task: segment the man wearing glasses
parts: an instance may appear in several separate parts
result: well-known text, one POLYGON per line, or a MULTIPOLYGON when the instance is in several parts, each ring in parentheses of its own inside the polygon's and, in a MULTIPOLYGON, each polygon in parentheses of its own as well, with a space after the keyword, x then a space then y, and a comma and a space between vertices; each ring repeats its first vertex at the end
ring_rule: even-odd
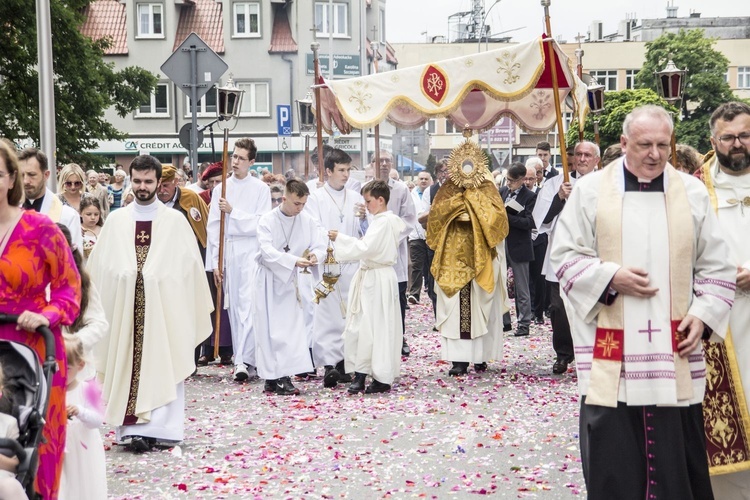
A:
POLYGON ((79 249, 83 249, 83 243, 80 216, 76 210, 69 206, 65 206, 59 198, 45 186, 50 176, 47 155, 37 148, 29 147, 21 151, 18 156, 20 170, 22 174, 25 198, 23 209, 32 209, 46 215, 54 222, 64 224, 70 231, 74 245, 79 249))
POLYGON ((271 192, 269 186, 248 173, 255 161, 257 150, 253 139, 243 138, 235 142, 234 151, 231 157, 232 176, 226 180, 226 198, 221 198, 221 184, 216 186, 212 195, 208 221, 208 241, 206 267, 213 272, 217 287, 223 282, 224 306, 229 312, 234 353, 234 380, 242 382, 255 375, 255 340, 252 325, 252 287, 255 268, 255 258, 259 250, 257 238, 257 228, 260 217, 271 210, 271 192), (219 254, 220 215, 224 212, 224 261, 220 267, 219 254))
POLYGON ((704 413, 707 447, 714 498, 746 498, 750 485, 750 423, 748 416, 750 405, 750 338, 747 334, 750 323, 750 151, 750 106, 741 102, 728 102, 718 107, 710 117, 711 141, 716 155, 701 167, 702 177, 709 192, 713 210, 717 213, 723 239, 728 243, 730 264, 736 269, 736 293, 724 344, 705 344, 709 374, 716 374, 707 385, 704 413), (726 439, 727 425, 736 431, 726 439), (715 461, 718 456, 727 457, 726 461, 715 461))

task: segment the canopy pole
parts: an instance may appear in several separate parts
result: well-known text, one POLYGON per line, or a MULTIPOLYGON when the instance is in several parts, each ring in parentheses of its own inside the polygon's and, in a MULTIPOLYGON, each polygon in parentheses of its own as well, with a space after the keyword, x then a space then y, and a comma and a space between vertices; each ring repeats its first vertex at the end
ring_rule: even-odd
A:
POLYGON ((322 128, 321 101, 321 90, 319 85, 321 76, 320 71, 320 64, 318 54, 320 44, 317 42, 311 42, 311 48, 313 53, 314 59, 315 87, 314 85, 315 99, 316 123, 317 155, 318 160, 317 163, 318 178, 320 183, 323 184, 324 162, 322 128))
MULTIPOLYGON (((582 60, 584 55, 584 51, 581 46, 581 41, 582 37, 579 32, 579 34, 576 38, 578 42, 578 47, 575 51, 575 55, 577 60, 577 74, 579 79, 583 80, 583 65, 582 60)), ((584 132, 583 127, 579 125, 579 142, 583 142, 584 138, 584 132)))
POLYGON ((548 62, 551 70, 553 87, 553 94, 555 106, 558 136, 558 140, 563 170, 564 182, 569 182, 569 173, 565 137, 563 129, 561 106, 559 94, 559 86, 557 78, 557 69, 551 27, 549 11, 551 0, 541 0, 541 4, 544 8, 545 14, 545 21, 548 41, 544 41, 547 45, 548 62))
MULTIPOLYGON (((374 128, 374 159, 375 163, 374 168, 374 179, 379 180, 380 178, 380 136, 379 123, 374 128)), ((373 74, 378 74, 378 59, 377 61, 378 42, 374 41, 371 42, 371 46, 373 61, 373 74)), ((388 178, 383 179, 387 181, 388 178)))

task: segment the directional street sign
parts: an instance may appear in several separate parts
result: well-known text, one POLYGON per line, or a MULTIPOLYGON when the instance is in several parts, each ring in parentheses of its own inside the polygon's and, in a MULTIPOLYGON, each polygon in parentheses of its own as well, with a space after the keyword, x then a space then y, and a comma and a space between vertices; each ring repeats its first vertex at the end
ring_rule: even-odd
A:
POLYGON ((191 126, 188 132, 190 148, 190 161, 193 171, 193 177, 197 179, 197 145, 201 143, 198 139, 197 112, 197 104, 199 99, 203 97, 227 70, 229 66, 193 31, 174 52, 160 68, 191 100, 191 126))
POLYGON ((187 96, 192 97, 191 90, 193 71, 191 67, 191 53, 195 51, 196 59, 196 99, 203 97, 211 87, 227 71, 228 66, 221 57, 217 54, 195 33, 191 33, 185 40, 173 53, 160 68, 187 96))
POLYGON ((277 127, 278 135, 281 136, 288 137, 292 135, 292 124, 291 105, 277 105, 277 127))

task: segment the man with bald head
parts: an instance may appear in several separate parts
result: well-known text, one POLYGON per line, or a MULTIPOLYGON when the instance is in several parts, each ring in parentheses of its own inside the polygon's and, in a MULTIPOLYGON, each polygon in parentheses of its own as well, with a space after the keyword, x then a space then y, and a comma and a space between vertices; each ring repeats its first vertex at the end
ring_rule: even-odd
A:
POLYGON ((736 273, 706 190, 697 179, 679 172, 667 163, 673 127, 671 116, 661 107, 651 105, 635 108, 624 120, 621 142, 625 155, 602 170, 584 176, 570 193, 556 226, 550 259, 570 315, 580 395, 580 444, 584 476, 589 498, 637 498, 713 498, 706 455, 702 406, 706 384, 706 369, 701 338, 719 339, 725 334, 734 295, 736 273))

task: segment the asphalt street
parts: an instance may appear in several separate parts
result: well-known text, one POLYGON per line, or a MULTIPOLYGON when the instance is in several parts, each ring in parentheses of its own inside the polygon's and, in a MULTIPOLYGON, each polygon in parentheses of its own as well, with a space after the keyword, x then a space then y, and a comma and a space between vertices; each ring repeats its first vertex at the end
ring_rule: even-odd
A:
POLYGON ((104 428, 109 491, 112 498, 412 498, 466 498, 485 494, 500 498, 585 498, 578 443, 578 408, 575 373, 572 367, 562 376, 551 375, 553 356, 549 324, 533 327, 530 337, 516 338, 507 333, 503 358, 490 363, 487 372, 455 378, 447 376, 449 364, 440 360, 439 334, 432 331, 431 309, 417 304, 407 312, 407 337, 413 354, 402 363, 401 375, 390 394, 349 396, 343 384, 334 389, 322 388, 322 379, 294 383, 302 390, 301 396, 264 395, 260 379, 243 384, 233 383, 231 367, 215 365, 199 369, 199 374, 186 381, 186 440, 178 447, 135 455, 114 443, 114 430, 104 428))

